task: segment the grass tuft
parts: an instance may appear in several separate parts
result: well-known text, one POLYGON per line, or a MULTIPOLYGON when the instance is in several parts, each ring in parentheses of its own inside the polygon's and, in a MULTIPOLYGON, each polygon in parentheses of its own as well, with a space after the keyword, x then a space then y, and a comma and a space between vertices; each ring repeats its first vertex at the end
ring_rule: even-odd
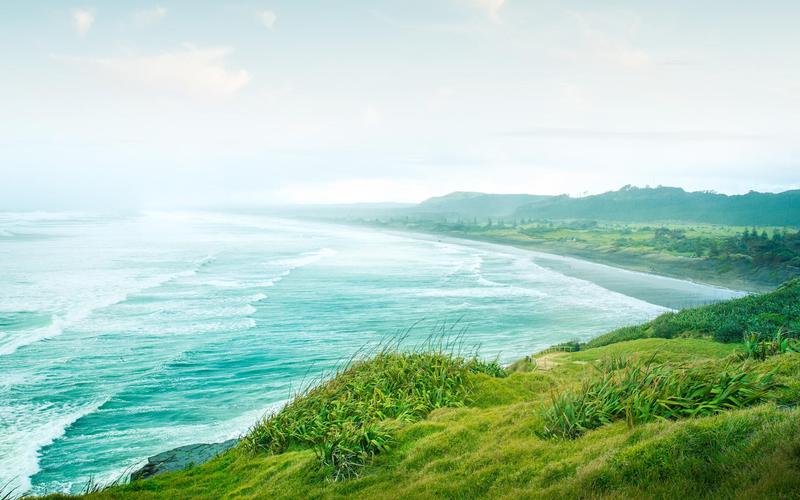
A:
POLYGON ((773 374, 769 373, 759 376, 739 368, 717 374, 711 373, 706 369, 680 369, 664 364, 619 362, 611 363, 598 380, 585 384, 581 390, 553 395, 550 406, 542 409, 544 424, 543 433, 545 437, 574 439, 589 430, 620 420, 625 420, 629 427, 658 419, 665 420, 712 415, 727 410, 746 407, 766 400, 780 385, 773 381, 773 374), (622 369, 612 369, 620 365, 622 369))
POLYGON ((743 351, 740 356, 743 359, 752 359, 762 361, 769 357, 790 352, 800 352, 800 340, 787 337, 782 328, 778 329, 772 338, 769 338, 756 332, 752 332, 745 335, 743 341, 743 351))
POLYGON ((280 411, 256 424, 243 439, 241 447, 253 453, 278 454, 294 448, 312 448, 321 464, 331 472, 331 479, 338 480, 358 476, 362 468, 376 455, 390 448, 392 441, 394 422, 417 422, 439 407, 462 407, 468 402, 473 385, 471 375, 481 373, 496 377, 504 376, 506 372, 495 362, 484 362, 475 357, 465 358, 440 351, 430 352, 414 352, 408 353, 384 351, 366 361, 355 362, 327 382, 303 393, 280 411))
POLYGON ((0 485, 0 500, 16 500, 19 496, 16 491, 20 488, 17 486, 11 486, 11 483, 18 478, 15 477, 0 485))

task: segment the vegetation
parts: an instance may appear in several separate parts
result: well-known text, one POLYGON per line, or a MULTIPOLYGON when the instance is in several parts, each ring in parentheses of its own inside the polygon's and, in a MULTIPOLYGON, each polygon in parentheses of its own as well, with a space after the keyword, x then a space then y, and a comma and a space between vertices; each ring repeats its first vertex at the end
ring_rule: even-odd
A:
POLYGON ((594 220, 625 223, 682 222, 747 226, 753 225, 768 226, 800 226, 800 190, 788 191, 781 193, 765 193, 751 192, 744 195, 729 196, 712 192, 687 192, 680 188, 671 187, 641 188, 626 186, 618 190, 600 194, 575 198, 564 195, 557 196, 509 195, 458 192, 424 201, 413 209, 406 210, 406 215, 434 215, 532 218, 538 220, 594 220))
MULTIPOLYGON (((476 497, 527 498, 792 498, 800 489, 800 354, 789 349, 785 332, 777 339, 773 330, 760 341, 779 345, 772 356, 750 356, 744 343, 714 341, 715 323, 729 316, 748 325, 747 315, 759 316, 759 307, 770 307, 769 324, 790 323, 798 318, 792 302, 800 287, 795 281, 772 293, 678 313, 658 322, 671 325, 669 338, 613 335, 594 345, 569 345, 525 358, 502 372, 494 365, 440 353, 382 351, 371 361, 355 363, 329 382, 304 393, 273 418, 258 424, 242 445, 201 466, 91 493, 90 498, 327 498, 350 497, 391 498, 476 497), (352 474, 332 463, 318 447, 337 448, 336 436, 346 436, 347 450, 356 449, 352 474), (361 430, 373 425, 385 432, 387 446, 373 446, 361 430)), ((630 330, 639 333, 651 332, 654 322, 630 330)))
POLYGON ((554 394, 552 404, 544 410, 544 435, 548 437, 577 438, 585 432, 618 420, 625 420, 629 427, 658 419, 673 419, 712 415, 726 410, 743 408, 766 400, 776 387, 770 373, 758 377, 740 368, 718 374, 710 373, 704 369, 679 370, 665 364, 635 363, 626 363, 622 369, 605 370, 599 379, 585 384, 581 390, 554 394))
POLYGON ((450 235, 534 248, 559 254, 571 255, 635 270, 650 272, 754 291, 764 291, 800 274, 800 190, 773 194, 752 192, 744 195, 728 196, 710 192, 689 192, 672 187, 642 188, 626 186, 617 191, 582 197, 457 192, 444 196, 431 198, 415 206, 388 208, 327 210, 317 216, 386 227, 450 235))
POLYGON ((785 335, 781 328, 775 334, 774 338, 767 339, 756 333, 750 333, 744 337, 742 358, 747 359, 765 360, 768 357, 789 352, 800 352, 800 340, 794 338, 790 338, 785 335))
POLYGON ((450 214, 456 214, 461 216, 492 217, 504 217, 513 216, 519 208, 534 203, 545 201, 554 197, 546 196, 519 194, 489 194, 474 192, 455 192, 444 196, 427 199, 418 205, 413 211, 422 213, 433 214, 441 213, 450 214))
POLYGON ((338 480, 357 476, 359 472, 375 455, 388 449, 392 440, 392 426, 385 423, 389 420, 401 423, 418 421, 437 408, 463 406, 469 399, 472 386, 470 374, 483 373, 495 376, 504 376, 504 371, 495 363, 486 363, 475 358, 465 359, 439 350, 432 352, 404 353, 393 351, 382 351, 368 361, 357 362, 326 383, 313 388, 298 397, 279 412, 254 426, 242 441, 242 447, 252 453, 265 452, 275 454, 302 447, 313 448, 321 464, 330 469, 332 479, 338 480))
POLYGON ((800 334, 800 278, 779 286, 773 293, 754 295, 715 304, 666 313, 649 322, 640 325, 625 327, 595 338, 586 344, 588 348, 601 346, 621 341, 642 338, 673 338, 679 336, 710 336, 720 342, 742 342, 746 337, 761 340, 770 339, 779 329, 783 338, 797 338, 800 334))
POLYGON ((0 485, 0 500, 14 500, 17 496, 16 492, 18 488, 10 486, 12 485, 10 480, 4 484, 0 485))

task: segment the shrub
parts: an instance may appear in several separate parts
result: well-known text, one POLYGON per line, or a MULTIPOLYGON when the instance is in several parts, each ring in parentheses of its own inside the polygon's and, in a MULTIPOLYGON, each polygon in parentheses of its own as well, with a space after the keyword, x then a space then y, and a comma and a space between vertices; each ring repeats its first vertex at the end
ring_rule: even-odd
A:
POLYGON ((623 370, 605 371, 599 379, 586 384, 578 392, 568 392, 553 396, 550 406, 541 409, 544 421, 543 436, 575 439, 588 430, 623 419, 631 426, 656 419, 674 419, 715 414, 724 410, 745 407, 765 400, 778 385, 772 381, 772 373, 758 377, 740 369, 715 375, 699 369, 681 370, 649 363, 624 363, 623 370))
POLYGON ((555 352, 580 352, 584 347, 586 345, 577 340, 572 340, 553 345, 541 351, 536 354, 545 354, 555 352))
POLYGON ((766 336, 756 332, 752 332, 745 335, 743 341, 743 351, 740 358, 747 359, 764 360, 768 357, 779 354, 783 354, 787 352, 800 352, 800 341, 786 336, 782 329, 778 329, 771 338, 765 338, 766 336))
POLYGON ((663 314, 652 321, 639 326, 622 328, 596 338, 586 344, 587 349, 632 339, 654 337, 671 338, 683 335, 710 336, 718 341, 727 343, 740 342, 744 332, 752 331, 765 332, 783 328, 789 336, 800 336, 800 279, 795 279, 785 283, 772 292, 758 295, 750 295, 737 299, 663 314))
POLYGON ((592 348, 599 347, 615 343, 649 337, 650 336, 642 325, 635 325, 631 326, 626 326, 595 338, 589 341, 585 346, 585 348, 592 348))
POLYGON ((652 333, 652 337, 669 339, 679 335, 685 331, 686 327, 679 322, 680 318, 676 318, 676 314, 671 312, 663 314, 655 319, 651 324, 652 333))
POLYGON ((729 318, 721 322, 714 334, 715 340, 722 342, 735 342, 741 337, 744 330, 745 330, 745 326, 739 323, 733 319, 729 318))
POLYGON ((339 373, 331 380, 303 393, 276 414, 257 423, 243 439, 242 446, 252 452, 280 453, 293 447, 305 447, 314 449, 320 463, 330 469, 335 480, 356 476, 361 468, 379 453, 386 450, 391 444, 392 427, 388 421, 412 422, 423 418, 435 408, 463 406, 469 399, 472 387, 471 374, 483 373, 493 376, 503 376, 506 372, 495 362, 485 362, 473 357, 468 359, 441 352, 416 352, 412 353, 382 352, 369 360, 358 362, 339 373))
POLYGON ((391 441, 391 430, 381 422, 373 422, 363 425, 359 425, 348 421, 339 426, 332 427, 321 443, 315 444, 314 450, 318 460, 332 471, 332 479, 336 481, 359 475, 359 470, 373 458, 377 453, 387 450, 391 441))

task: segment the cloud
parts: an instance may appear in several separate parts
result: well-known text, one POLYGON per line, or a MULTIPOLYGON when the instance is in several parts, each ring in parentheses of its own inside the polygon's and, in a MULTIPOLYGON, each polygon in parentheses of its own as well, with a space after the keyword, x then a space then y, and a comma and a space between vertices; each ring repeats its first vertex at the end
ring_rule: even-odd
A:
POLYGON ((93 65, 114 76, 124 80, 152 88, 197 97, 227 97, 235 94, 250 82, 250 74, 245 70, 230 70, 225 65, 225 60, 232 50, 228 48, 197 48, 189 44, 180 50, 153 55, 110 58, 59 58, 71 62, 75 62, 93 65))
POLYGON ((500 23, 499 12, 504 5, 506 0, 475 0, 478 6, 485 11, 490 20, 495 23, 500 23))
POLYGON ((266 27, 272 29, 277 19, 277 15, 273 11, 269 10, 264 10, 257 13, 257 17, 260 23, 266 27))
POLYGON ((134 15, 134 20, 137 25, 144 26, 156 23, 163 19, 167 14, 167 9, 161 6, 157 6, 152 8, 137 11, 134 15))
POLYGON ((77 34, 82 37, 88 33, 95 21, 95 15, 93 11, 88 9, 77 9, 72 12, 72 21, 77 34))

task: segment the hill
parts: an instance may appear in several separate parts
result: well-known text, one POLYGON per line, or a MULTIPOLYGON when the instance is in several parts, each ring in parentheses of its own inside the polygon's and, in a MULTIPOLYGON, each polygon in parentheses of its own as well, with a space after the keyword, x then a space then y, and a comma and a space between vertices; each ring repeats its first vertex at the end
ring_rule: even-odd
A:
POLYGON ((473 192, 454 192, 444 196, 429 198, 413 208, 415 212, 435 214, 448 214, 478 217, 505 217, 512 216, 520 207, 550 199, 550 196, 544 196, 524 194, 489 194, 473 192))
POLYGON ((577 219, 622 222, 685 222, 719 224, 742 226, 750 225, 767 226, 800 226, 800 190, 772 193, 751 192, 743 195, 727 195, 710 192, 688 192, 680 188, 671 187, 641 188, 627 186, 615 191, 578 198, 565 196, 506 195, 458 192, 424 201, 410 211, 420 213, 445 213, 467 217, 508 217, 561 220, 573 220, 577 219))
POLYGON ((331 380, 304 393, 274 417, 257 424, 239 446, 204 465, 92 493, 91 498, 502 498, 796 498, 800 483, 800 343, 791 337, 798 335, 800 283, 795 280, 770 293, 670 314, 638 327, 619 330, 590 345, 571 343, 525 358, 505 369, 442 349, 413 353, 384 350, 341 371, 331 380), (737 342, 747 331, 746 344, 737 342))
POLYGON ((766 193, 752 192, 742 195, 727 195, 708 192, 687 192, 680 188, 665 187, 651 188, 639 188, 627 186, 617 191, 582 198, 556 197, 518 207, 514 214, 523 217, 562 219, 588 219, 627 222, 673 221, 735 225, 800 226, 800 190, 788 191, 781 193, 766 193))

